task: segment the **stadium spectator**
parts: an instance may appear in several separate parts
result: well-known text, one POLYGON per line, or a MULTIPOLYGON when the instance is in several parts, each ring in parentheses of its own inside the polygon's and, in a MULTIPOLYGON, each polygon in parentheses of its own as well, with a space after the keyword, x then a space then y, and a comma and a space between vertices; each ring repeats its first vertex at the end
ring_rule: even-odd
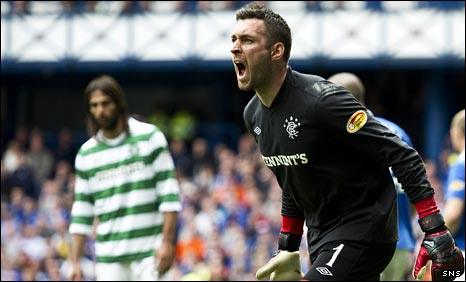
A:
POLYGON ((5 172, 8 173, 13 173, 20 165, 20 160, 23 153, 23 150, 18 142, 14 140, 13 140, 8 143, 8 144, 7 148, 5 152, 2 160, 4 167, 5 172))
POLYGON ((444 10, 459 9, 464 8, 465 2, 463 1, 417 1, 418 3, 418 7, 420 8, 435 9, 444 10))
POLYGON ((72 234, 70 279, 75 280, 82 280, 80 261, 86 237, 92 235, 94 216, 98 219, 95 244, 96 262, 96 280, 157 280, 159 275, 163 275, 172 266, 175 253, 175 230, 178 212, 181 207, 179 200, 179 188, 175 177, 173 161, 169 153, 166 137, 154 126, 129 117, 124 93, 119 83, 109 76, 100 76, 90 82, 84 92, 86 106, 88 131, 92 137, 82 145, 77 155, 75 164, 76 172, 75 201, 73 205, 70 232, 72 234))
POLYGON ((322 11, 321 1, 305 1, 306 3, 306 10, 308 11, 315 12, 322 11))
POLYGON ((192 161, 191 156, 188 152, 186 142, 183 140, 174 138, 170 142, 170 151, 172 155, 176 169, 177 175, 180 175, 190 177, 192 172, 192 161))
POLYGON ((29 146, 29 130, 24 126, 20 126, 16 128, 15 132, 14 141, 16 141, 19 145, 21 149, 21 150, 25 151, 28 150, 29 146))
MULTIPOLYGON (((17 156, 15 151, 11 148, 6 150, 1 160, 0 165, 1 172, 0 176, 1 182, 1 191, 0 189, 1 197, 2 201, 9 201, 12 185, 9 184, 10 173, 12 173, 17 165, 16 164, 17 156), (9 162, 8 167, 7 166, 6 162, 9 162), (6 160, 9 159, 8 161, 6 160)), ((18 142, 10 141, 7 146, 12 146, 11 144, 17 143, 18 142)))
MULTIPOLYGON (((205 245, 204 247, 206 241, 201 239, 193 220, 184 223, 184 227, 180 233, 179 239, 176 247, 177 257, 182 263, 187 261, 191 262, 196 263, 203 260, 205 255, 205 245)), ((194 219, 194 212, 191 218, 194 219)), ((190 209, 186 209, 187 212, 190 209)))
POLYGON ((122 11, 121 9, 120 15, 127 15, 125 16, 139 14, 143 13, 148 10, 148 1, 121 1, 123 2, 122 11))
POLYGON ((218 11, 223 11, 234 10, 236 7, 236 1, 197 1, 197 11, 201 12, 218 11))
POLYGON ((30 4, 30 8, 31 14, 36 15, 48 15, 46 16, 55 15, 59 15, 63 10, 63 4, 59 1, 31 1, 30 4))
MULTIPOLYGON (((465 223, 464 219, 465 203, 464 204, 465 190, 465 111, 464 109, 455 114, 452 120, 450 130, 450 136, 452 145, 455 151, 459 154, 456 161, 451 166, 448 174, 448 178, 446 187, 444 211, 445 221, 446 224, 452 232, 455 242, 462 251, 464 256, 465 246, 464 242, 465 238, 465 223)), ((457 281, 464 281, 464 273, 463 276, 458 278, 457 281)))
POLYGON ((434 198, 437 203, 439 203, 439 208, 443 208, 444 198, 444 189, 443 184, 441 180, 438 175, 439 174, 438 170, 438 166, 436 162, 434 160, 426 159, 424 163, 427 176, 427 178, 429 182, 434 190, 435 194, 434 193, 434 198))
POLYGON ((347 7, 347 1, 320 1, 321 3, 322 8, 326 11, 332 11, 341 10, 345 10, 347 7))
POLYGON ((383 11, 383 6, 382 2, 384 1, 374 0, 376 1, 365 1, 366 7, 366 9, 374 11, 383 11))
POLYGON ((463 257, 460 250, 456 247, 433 198, 433 190, 427 179, 422 160, 415 150, 408 146, 389 130, 368 114, 364 108, 345 89, 316 76, 298 73, 288 66, 291 44, 291 31, 282 17, 261 5, 249 4, 235 13, 237 22, 231 36, 232 44, 231 52, 239 90, 257 92, 244 109, 244 119, 247 130, 255 137, 266 165, 271 168, 283 190, 282 199, 282 226, 278 241, 278 258, 273 259, 257 272, 258 278, 287 276, 288 279, 329 280, 359 279, 364 280, 380 280, 380 274, 392 258, 396 243, 396 193, 389 169, 391 167, 417 211, 421 228, 425 233, 425 238, 414 269, 414 277, 427 260, 432 259, 434 266, 433 279, 441 278, 442 270, 453 270, 464 273, 463 257), (304 276, 299 273, 300 263, 295 259, 300 246, 304 220, 308 229, 308 243, 312 266, 304 276))
POLYGON ((56 185, 58 185, 60 191, 67 193, 71 191, 74 184, 74 180, 72 172, 72 168, 68 162, 64 161, 60 161, 56 164, 54 176, 52 180, 56 185))
POLYGON ((178 1, 177 4, 176 9, 178 12, 185 13, 192 13, 196 12, 197 8, 197 1, 178 1))
MULTIPOLYGON (((118 15, 131 16, 148 12, 155 13, 196 13, 229 11, 234 10, 251 1, 2 1, 2 15, 26 16, 29 15, 57 15, 61 14, 69 16, 80 15, 84 13, 94 13, 108 15, 118 15)), ((253 1, 257 3, 261 3, 270 8, 279 11, 300 11, 303 9, 314 12, 325 12, 339 10, 369 10, 379 12, 394 12, 398 11, 419 9, 452 10, 464 9, 464 1, 408 1, 404 2, 388 1, 303 1, 302 3, 295 1, 288 3, 280 3, 283 1, 253 1)))
POLYGON ((62 7, 62 13, 66 15, 72 15, 79 14, 90 11, 90 12, 94 11, 96 1, 61 1, 62 7))
POLYGON ((75 146, 73 133, 70 129, 66 128, 61 128, 58 134, 58 142, 57 146, 54 150, 54 158, 55 162, 64 161, 68 162, 71 166, 74 162, 74 159, 78 150, 75 146))
POLYGON ((105 15, 117 15, 121 13, 123 8, 123 1, 97 1, 95 8, 95 13, 105 15))
POLYGON ((9 142, 7 149, 2 160, 4 168, 4 186, 2 187, 2 191, 5 195, 9 194, 11 188, 17 186, 21 187, 27 195, 37 200, 39 193, 37 184, 34 180, 34 173, 32 169, 28 166, 26 157, 25 153, 21 147, 19 143, 14 140, 9 142))
POLYGON ((12 258, 6 254, 6 251, 3 239, 2 237, 1 250, 1 281, 18 281, 20 280, 20 276, 18 272, 15 268, 14 262, 12 258))
MULTIPOLYGON (((413 252, 415 247, 416 239, 413 232, 411 224, 412 220, 410 203, 400 184, 394 176, 393 178, 397 194, 398 224, 398 239, 396 249, 392 259, 381 275, 381 281, 399 281, 406 280, 413 257, 413 252)), ((365 106, 365 88, 362 82, 355 74, 349 73, 337 73, 326 79, 335 84, 346 88, 358 101, 361 105, 365 106)), ((394 133, 409 146, 413 146, 410 138, 404 130, 396 124, 384 118, 373 116, 380 122, 394 133)), ((367 110, 369 114, 373 113, 369 110, 367 110)))
POLYGON ((34 129, 30 135, 30 148, 26 155, 28 165, 31 167, 34 175, 34 179, 36 183, 41 184, 45 180, 51 176, 53 168, 54 163, 54 159, 52 153, 45 147, 43 133, 38 129, 34 129))
POLYGON ((203 138, 197 137, 199 138, 195 138, 192 142, 191 148, 192 154, 192 175, 194 176, 199 174, 203 167, 212 167, 214 163, 212 155, 211 155, 209 150, 207 141, 203 138))
POLYGON ((9 1, 10 5, 11 5, 10 9, 10 13, 13 15, 18 16, 23 16, 28 15, 31 13, 30 10, 30 2, 32 1, 9 1))

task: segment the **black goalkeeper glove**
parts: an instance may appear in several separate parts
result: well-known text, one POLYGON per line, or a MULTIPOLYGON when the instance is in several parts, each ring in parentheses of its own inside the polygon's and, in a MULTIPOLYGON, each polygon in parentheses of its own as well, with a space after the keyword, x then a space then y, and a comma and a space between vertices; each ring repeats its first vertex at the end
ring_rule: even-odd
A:
POLYGON ((425 237, 423 241, 413 269, 413 277, 417 278, 419 272, 426 264, 428 260, 432 260, 431 272, 432 280, 435 281, 451 281, 460 276, 464 273, 464 258, 460 249, 456 246, 451 234, 445 226, 442 214, 436 213, 427 216, 419 220, 420 227, 425 233, 425 237))

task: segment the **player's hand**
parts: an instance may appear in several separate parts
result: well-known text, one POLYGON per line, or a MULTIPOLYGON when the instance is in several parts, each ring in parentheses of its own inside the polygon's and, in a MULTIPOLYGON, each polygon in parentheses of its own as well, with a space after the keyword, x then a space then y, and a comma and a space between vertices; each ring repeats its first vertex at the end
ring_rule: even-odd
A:
POLYGON ((266 278, 270 275, 269 280, 274 281, 298 281, 302 279, 303 275, 301 271, 299 256, 299 251, 291 252, 281 250, 275 255, 262 267, 256 272, 256 277, 258 280, 262 280, 266 278))
POLYGON ((417 278, 420 271, 426 264, 428 260, 432 260, 431 275, 433 281, 451 281, 464 273, 464 259, 462 253, 455 244, 450 232, 447 230, 443 230, 428 234, 427 232, 423 241, 413 269, 413 277, 417 278))
POLYGON ((158 264, 157 269, 158 273, 161 275, 165 274, 170 268, 172 265, 174 261, 175 255, 175 247, 173 243, 167 241, 163 241, 162 245, 160 247, 156 252, 156 260, 158 264))

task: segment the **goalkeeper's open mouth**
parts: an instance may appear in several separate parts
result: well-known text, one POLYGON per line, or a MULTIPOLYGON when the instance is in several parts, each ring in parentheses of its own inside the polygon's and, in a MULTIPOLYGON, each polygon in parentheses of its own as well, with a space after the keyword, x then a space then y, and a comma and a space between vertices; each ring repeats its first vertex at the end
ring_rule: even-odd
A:
POLYGON ((236 60, 235 59, 234 63, 237 76, 238 80, 240 80, 244 79, 246 72, 247 69, 244 63, 240 61, 236 60))

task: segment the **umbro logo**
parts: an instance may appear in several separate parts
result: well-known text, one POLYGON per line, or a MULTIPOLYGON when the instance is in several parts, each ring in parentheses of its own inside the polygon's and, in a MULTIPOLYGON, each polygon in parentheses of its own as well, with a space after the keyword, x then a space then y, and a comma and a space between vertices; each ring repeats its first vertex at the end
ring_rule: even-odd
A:
POLYGON ((425 244, 432 248, 434 247, 434 242, 430 241, 424 241, 424 245, 425 244))
POLYGON ((254 129, 254 133, 257 135, 260 135, 261 133, 261 129, 260 128, 256 126, 254 129))
POLYGON ((320 274, 328 276, 333 276, 333 275, 328 268, 324 267, 316 267, 316 269, 320 274))

